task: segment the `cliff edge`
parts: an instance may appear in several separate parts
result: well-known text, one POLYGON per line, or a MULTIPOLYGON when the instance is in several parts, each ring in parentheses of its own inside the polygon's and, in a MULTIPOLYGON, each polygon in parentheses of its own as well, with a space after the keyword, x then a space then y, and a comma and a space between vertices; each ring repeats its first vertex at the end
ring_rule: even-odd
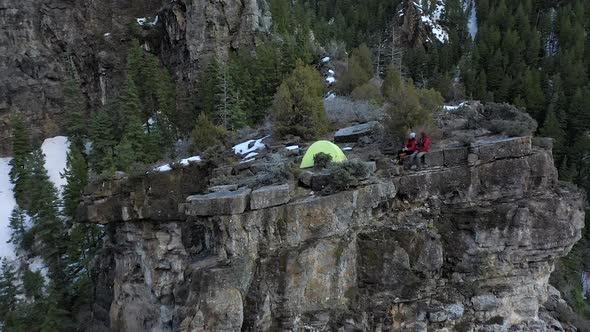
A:
POLYGON ((377 162, 377 178, 355 189, 320 197, 291 183, 257 189, 242 188, 235 191, 206 194, 208 172, 202 163, 134 179, 122 178, 91 184, 80 208, 81 221, 107 224, 110 232, 107 248, 97 263, 96 330, 135 331, 248 331, 252 330, 343 331, 371 330, 418 331, 558 331, 557 324, 542 307, 554 290, 547 284, 556 259, 565 256, 581 235, 584 217, 584 196, 574 188, 559 184, 550 149, 535 147, 527 137, 476 142, 470 146, 430 152, 427 169, 420 171, 391 171, 392 167, 377 162))

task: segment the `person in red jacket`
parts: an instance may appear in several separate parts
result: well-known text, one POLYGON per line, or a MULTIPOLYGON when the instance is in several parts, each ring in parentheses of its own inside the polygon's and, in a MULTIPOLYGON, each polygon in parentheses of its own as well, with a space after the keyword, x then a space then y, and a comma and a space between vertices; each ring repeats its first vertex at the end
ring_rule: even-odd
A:
POLYGON ((419 140, 418 141, 417 145, 416 150, 412 155, 412 165, 413 163, 412 169, 415 165, 419 168, 420 168, 424 158, 424 156, 429 150, 431 142, 431 140, 428 136, 428 134, 424 131, 423 131, 419 134, 421 135, 419 140))
POLYGON ((409 155, 413 154, 416 150, 417 143, 416 139, 416 135, 413 131, 409 136, 407 140, 402 149, 398 151, 398 155, 397 162, 399 162, 402 156, 409 155))

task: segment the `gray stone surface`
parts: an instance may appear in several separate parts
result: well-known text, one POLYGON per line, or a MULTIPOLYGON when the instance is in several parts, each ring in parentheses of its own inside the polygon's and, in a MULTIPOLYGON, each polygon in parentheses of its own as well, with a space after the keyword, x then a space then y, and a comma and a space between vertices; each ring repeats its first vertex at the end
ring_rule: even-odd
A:
POLYGON ((282 184, 284 185, 271 186, 263 187, 252 191, 250 203, 250 209, 255 210, 262 209, 285 204, 289 202, 290 198, 290 188, 288 184, 282 184))
MULTIPOLYGON (((567 254, 581 235, 584 217, 583 195, 573 188, 559 185, 551 154, 544 149, 532 149, 528 155, 514 149, 516 155, 487 161, 404 173, 392 179, 375 179, 380 182, 326 196, 298 195, 286 204, 231 215, 167 217, 172 211, 153 218, 154 198, 145 183, 123 183, 119 180, 91 187, 98 191, 95 200, 90 192, 85 198, 86 212, 96 208, 94 221, 112 222, 112 238, 107 239, 110 248, 98 261, 102 270, 96 285, 102 293, 95 310, 103 310, 111 327, 124 332, 141 326, 169 332, 172 325, 186 331, 249 330, 270 331, 315 329, 329 332, 344 326, 362 331, 456 331, 459 327, 475 331, 552 331, 554 312, 567 312, 567 304, 547 284, 554 262, 567 254), (111 194, 123 201, 111 200, 111 194), (125 322, 136 319, 131 326, 125 322), (143 219, 138 214, 151 216, 143 219)), ((172 180, 162 174, 148 182, 152 190, 172 180)), ((172 187, 162 188, 162 195, 170 193, 172 187)))
POLYGON ((299 179, 300 183, 307 187, 311 187, 311 183, 312 179, 314 173, 310 171, 304 171, 300 174, 299 179))
POLYGON ((185 211, 186 214, 192 216, 205 216, 228 215, 244 213, 243 212, 247 209, 250 197, 251 189, 239 189, 241 190, 230 192, 226 191, 213 193, 205 195, 197 195, 189 196, 186 200, 188 204, 185 211))
POLYGON ((448 167, 453 166, 461 165, 467 163, 468 159, 469 149, 468 147, 461 147, 463 148, 447 149, 443 150, 444 158, 444 165, 448 167))
POLYGON ((358 141, 358 139, 362 137, 371 135, 373 133, 374 129, 379 123, 376 121, 366 123, 340 129, 336 132, 334 138, 335 142, 343 142, 341 143, 350 142, 354 142, 358 141))

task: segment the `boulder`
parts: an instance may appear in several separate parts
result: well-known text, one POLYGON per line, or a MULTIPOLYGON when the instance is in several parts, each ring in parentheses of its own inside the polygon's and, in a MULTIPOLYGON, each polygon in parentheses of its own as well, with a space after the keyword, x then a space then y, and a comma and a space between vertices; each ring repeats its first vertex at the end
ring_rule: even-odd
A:
POLYGON ((311 180, 311 186, 312 190, 318 192, 322 190, 326 187, 328 186, 331 176, 330 172, 324 171, 319 173, 314 173, 311 180))
POLYGON ((310 171, 303 171, 299 177, 299 182, 308 187, 311 187, 311 183, 314 173, 310 171))
POLYGON ((239 214, 244 212, 247 208, 250 195, 252 189, 243 189, 236 191, 231 191, 217 192, 205 195, 196 195, 190 196, 186 199, 187 205, 185 212, 187 215, 194 216, 204 216, 227 215, 239 214))
POLYGON ((335 134, 334 138, 335 142, 345 143, 346 142, 354 142, 358 141, 358 139, 362 137, 371 135, 374 131, 375 126, 379 123, 376 121, 372 121, 370 122, 340 129, 335 134))
POLYGON ((290 189, 288 184, 282 184, 284 185, 271 186, 263 187, 253 191, 251 194, 250 207, 252 210, 256 210, 285 204, 289 202, 290 198, 290 189))
POLYGON ((490 162, 494 160, 506 158, 516 158, 525 156, 531 154, 532 150, 531 137, 518 137, 516 138, 501 139, 497 140, 484 142, 480 145, 474 148, 479 156, 480 162, 485 163, 490 162))

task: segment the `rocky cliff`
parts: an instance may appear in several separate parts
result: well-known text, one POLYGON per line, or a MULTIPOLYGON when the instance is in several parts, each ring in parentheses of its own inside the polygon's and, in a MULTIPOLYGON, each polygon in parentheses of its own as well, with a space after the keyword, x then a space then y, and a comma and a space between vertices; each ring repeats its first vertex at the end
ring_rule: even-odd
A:
POLYGON ((428 169, 407 172, 378 162, 377 177, 362 187, 326 196, 317 196, 295 184, 206 194, 208 172, 202 164, 134 179, 120 178, 91 185, 80 208, 81 221, 107 224, 110 232, 107 248, 98 261, 96 317, 96 329, 120 331, 386 331, 559 331, 561 325, 546 314, 543 305, 548 297, 548 281, 556 259, 566 255, 582 234, 584 198, 576 189, 559 184, 550 150, 533 146, 529 137, 479 142, 468 147, 436 151, 428 154, 428 169))
POLYGON ((88 111, 95 110, 106 104, 116 93, 121 85, 125 65, 126 47, 131 38, 130 27, 138 27, 146 43, 145 47, 160 56, 182 85, 190 86, 195 80, 202 61, 216 54, 223 56, 232 48, 253 44, 259 34, 267 32, 271 23, 269 10, 265 0, 243 0, 235 1, 213 0, 111 0, 107 1, 89 0, 51 0, 35 1, 1 0, 0 5, 0 24, 2 28, 0 35, 0 155, 9 154, 9 117, 16 112, 23 113, 32 130, 33 136, 38 139, 64 132, 63 111, 64 97, 62 89, 64 81, 73 76, 79 81, 88 103, 88 111), (141 27, 135 18, 148 17, 141 27))

